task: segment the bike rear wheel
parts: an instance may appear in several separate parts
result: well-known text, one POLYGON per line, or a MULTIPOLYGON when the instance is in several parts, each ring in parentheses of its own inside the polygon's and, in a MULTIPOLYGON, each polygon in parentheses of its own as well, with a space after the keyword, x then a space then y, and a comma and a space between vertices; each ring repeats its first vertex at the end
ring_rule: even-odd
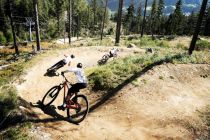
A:
POLYGON ((86 96, 82 95, 77 95, 71 100, 74 101, 74 105, 71 105, 71 107, 67 108, 67 115, 70 122, 75 123, 79 123, 83 121, 87 115, 89 111, 89 104, 87 99, 86 96))
POLYGON ((53 87, 49 90, 48 91, 45 95, 42 100, 42 105, 47 106, 49 106, 57 97, 61 88, 59 87, 61 86, 55 86, 53 87))
POLYGON ((102 59, 106 60, 106 62, 109 58, 109 54, 108 56, 107 54, 103 56, 102 59))

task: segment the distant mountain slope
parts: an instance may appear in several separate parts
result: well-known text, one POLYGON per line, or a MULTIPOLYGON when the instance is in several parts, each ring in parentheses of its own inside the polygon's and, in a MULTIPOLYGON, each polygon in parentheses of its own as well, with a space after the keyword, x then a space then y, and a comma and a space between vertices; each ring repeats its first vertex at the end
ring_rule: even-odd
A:
MULTIPOLYGON (((200 6, 202 2, 202 0, 182 0, 183 6, 183 11, 185 14, 190 13, 193 11, 199 11, 200 6)), ((178 0, 165 0, 165 14, 167 14, 171 13, 174 9, 175 5, 177 1, 178 0)), ((112 12, 117 11, 118 7, 118 1, 120 0, 109 0, 108 6, 111 10, 112 12)), ((134 0, 135 7, 137 7, 138 6, 140 2, 142 2, 142 6, 144 6, 144 4, 145 0, 134 0)), ((124 0, 124 7, 128 7, 130 4, 131 0, 124 0)), ((150 7, 152 3, 153 0, 148 0, 148 7, 150 7)))

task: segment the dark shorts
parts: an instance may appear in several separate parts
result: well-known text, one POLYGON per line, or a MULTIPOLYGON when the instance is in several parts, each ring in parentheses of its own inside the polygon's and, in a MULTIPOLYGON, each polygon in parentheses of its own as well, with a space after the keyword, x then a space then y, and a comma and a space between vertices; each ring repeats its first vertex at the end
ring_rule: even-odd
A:
POLYGON ((73 84, 72 86, 68 91, 68 95, 71 95, 71 93, 75 93, 79 92, 79 90, 87 87, 87 83, 75 83, 77 84, 73 84))

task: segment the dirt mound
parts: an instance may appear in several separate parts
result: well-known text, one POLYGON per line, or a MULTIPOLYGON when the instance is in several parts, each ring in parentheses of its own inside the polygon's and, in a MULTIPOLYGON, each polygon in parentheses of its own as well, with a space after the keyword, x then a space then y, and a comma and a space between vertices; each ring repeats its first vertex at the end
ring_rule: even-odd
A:
MULTIPOLYGON (((31 131, 31 136, 42 137, 46 137, 44 136, 38 136, 40 131, 45 133, 47 139, 121 139, 139 139, 143 140, 154 139, 195 139, 199 134, 195 133, 205 129, 205 126, 200 118, 197 110, 204 108, 209 105, 210 97, 210 65, 176 65, 168 64, 164 65, 158 66, 150 70, 142 76, 138 78, 131 83, 127 85, 113 97, 89 114, 86 120, 79 125, 74 125, 62 120, 47 115, 38 108, 34 108, 34 111, 39 117, 34 127, 31 131)), ((44 77, 43 75, 47 68, 55 62, 62 58, 63 51, 48 57, 44 58, 30 69, 24 79, 26 80, 24 83, 18 86, 18 91, 21 97, 26 101, 35 103, 42 98, 48 89, 61 81, 61 77, 52 77, 54 78, 44 77)), ((88 68, 97 64, 97 60, 106 52, 106 49, 84 48, 74 48, 67 51, 75 54, 76 58, 73 65, 80 61, 88 68)), ((133 53, 131 50, 125 50, 121 52, 121 57, 133 53)), ((62 100, 62 96, 53 104, 56 106, 60 104, 62 100)), ((57 110, 55 111, 61 115, 65 115, 65 112, 61 112, 57 110)), ((202 134, 203 136, 205 134, 204 130, 202 134)), ((85 92, 86 95, 91 94, 85 92)), ((93 99, 89 98, 90 102, 93 99)))

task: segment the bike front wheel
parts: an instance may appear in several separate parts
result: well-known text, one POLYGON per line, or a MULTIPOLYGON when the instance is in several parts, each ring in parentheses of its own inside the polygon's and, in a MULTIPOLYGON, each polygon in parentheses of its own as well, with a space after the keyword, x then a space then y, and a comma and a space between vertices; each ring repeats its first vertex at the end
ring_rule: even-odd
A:
POLYGON ((45 95, 42 100, 42 105, 45 106, 49 106, 57 97, 61 88, 59 87, 61 86, 55 86, 53 87, 49 90, 48 91, 45 95))
POLYGON ((72 100, 72 102, 74 102, 72 106, 71 104, 69 108, 67 108, 67 115, 70 122, 75 123, 79 123, 83 121, 87 115, 89 111, 89 104, 86 96, 82 95, 76 95, 72 100))

